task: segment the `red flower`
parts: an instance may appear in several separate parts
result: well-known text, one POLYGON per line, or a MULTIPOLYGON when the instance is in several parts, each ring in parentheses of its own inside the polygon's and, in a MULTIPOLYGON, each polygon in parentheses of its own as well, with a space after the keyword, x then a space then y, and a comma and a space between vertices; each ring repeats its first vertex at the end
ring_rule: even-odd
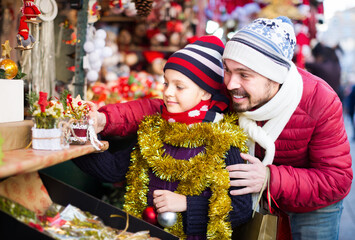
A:
POLYGON ((38 104, 40 105, 41 111, 41 112, 45 112, 45 109, 48 104, 47 97, 48 93, 44 92, 39 92, 39 97, 38 104))

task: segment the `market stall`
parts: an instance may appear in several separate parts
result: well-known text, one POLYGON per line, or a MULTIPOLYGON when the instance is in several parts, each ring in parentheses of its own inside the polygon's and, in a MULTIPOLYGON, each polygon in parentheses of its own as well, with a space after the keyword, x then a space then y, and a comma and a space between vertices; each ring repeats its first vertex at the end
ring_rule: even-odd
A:
MULTIPOLYGON (((311 0, 285 1, 276 0, 204 1, 182 0, 177 1, 161 0, 95 0, 73 1, 55 0, 41 1, 27 0, 19 1, 3 0, 1 30, 2 57, 0 63, 0 219, 11 222, 11 227, 0 226, 1 237, 4 231, 6 237, 28 235, 40 239, 52 239, 47 226, 38 221, 36 214, 43 214, 53 202, 66 206, 72 204, 99 217, 107 225, 118 229, 115 234, 148 230, 151 236, 163 239, 176 239, 176 237, 140 219, 125 215, 123 211, 88 195, 40 171, 78 157, 112 148, 108 141, 98 139, 88 116, 90 109, 88 101, 94 102, 99 107, 109 104, 120 103, 143 98, 161 98, 163 86, 163 68, 170 55, 205 34, 217 35, 224 43, 240 28, 257 17, 272 18, 279 15, 286 15, 294 22, 297 38, 297 47, 294 60, 298 67, 304 68, 305 59, 316 36, 316 25, 322 22, 322 1, 311 0), (40 210, 35 200, 43 202, 40 210), (37 199, 37 192, 45 195, 37 199), (109 217, 116 214, 122 217, 109 217), (34 200, 34 204, 26 204, 34 200)), ((91 222, 91 218, 85 218, 83 222, 91 222)), ((118 139, 119 145, 126 139, 118 139)))

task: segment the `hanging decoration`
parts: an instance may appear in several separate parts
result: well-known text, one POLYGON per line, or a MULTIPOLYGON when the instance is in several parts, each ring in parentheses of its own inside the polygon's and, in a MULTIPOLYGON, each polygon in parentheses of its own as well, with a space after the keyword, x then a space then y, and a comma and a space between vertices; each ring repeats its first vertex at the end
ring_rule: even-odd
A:
POLYGON ((99 73, 101 69, 102 65, 104 59, 111 56, 113 52, 111 48, 107 46, 105 40, 107 35, 105 30, 101 29, 96 30, 93 25, 89 25, 87 29, 87 34, 86 41, 83 47, 86 54, 84 58, 84 67, 87 71, 86 73, 86 77, 89 83, 93 83, 99 79, 99 73))
POLYGON ((147 17, 150 13, 152 9, 153 4, 153 0, 133 0, 134 4, 135 2, 135 7, 137 11, 138 16, 145 17, 147 17))
POLYGON ((14 48, 24 50, 28 50, 32 49, 34 44, 36 40, 35 39, 29 32, 29 28, 26 21, 27 17, 26 16, 22 16, 20 19, 20 25, 19 23, 18 33, 16 37, 18 46, 14 48))
POLYGON ((97 22, 100 18, 100 13, 101 7, 99 3, 95 0, 89 0, 88 5, 88 24, 97 22))
POLYGON ((29 27, 27 23, 32 23, 37 24, 42 21, 37 18, 41 13, 42 12, 38 9, 37 5, 34 4, 34 0, 23 0, 23 5, 21 9, 22 14, 23 14, 20 19, 20 22, 17 35, 16 37, 18 46, 14 48, 21 50, 28 50, 32 49, 34 45, 36 40, 30 32, 29 27))
POLYGON ((26 22, 37 23, 41 22, 42 21, 37 19, 37 18, 41 13, 38 8, 36 4, 35 5, 34 0, 23 0, 23 6, 21 9, 22 14, 26 17, 26 22))

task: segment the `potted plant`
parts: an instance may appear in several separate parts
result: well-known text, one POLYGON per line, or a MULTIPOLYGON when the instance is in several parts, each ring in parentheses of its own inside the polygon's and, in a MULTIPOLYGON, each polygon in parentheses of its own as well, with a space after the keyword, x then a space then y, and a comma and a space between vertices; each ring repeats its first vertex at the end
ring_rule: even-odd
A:
POLYGON ((65 132, 61 126, 60 128, 60 122, 63 121, 64 113, 64 109, 62 104, 59 100, 55 99, 48 99, 48 94, 45 92, 39 92, 39 95, 33 92, 28 95, 29 107, 29 113, 33 116, 34 125, 32 129, 32 145, 33 149, 50 150, 60 150, 68 147, 68 143, 65 132))

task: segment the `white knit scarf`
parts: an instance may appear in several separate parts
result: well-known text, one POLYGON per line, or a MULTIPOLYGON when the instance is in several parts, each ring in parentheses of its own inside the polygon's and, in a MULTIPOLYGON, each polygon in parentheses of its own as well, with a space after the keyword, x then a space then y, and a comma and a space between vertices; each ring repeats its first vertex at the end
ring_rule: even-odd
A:
MULTIPOLYGON (((262 161, 265 166, 272 164, 274 159, 275 151, 275 145, 274 143, 282 131, 301 100, 303 89, 303 83, 302 78, 298 72, 297 67, 290 61, 291 67, 284 82, 276 95, 267 103, 256 110, 239 113, 239 123, 240 125, 248 135, 248 140, 249 154, 254 156, 255 152, 255 142, 265 149, 265 156, 262 161), (257 126, 256 121, 267 121, 263 127, 257 126)), ((253 196, 253 201, 255 201, 255 196, 253 196)))

